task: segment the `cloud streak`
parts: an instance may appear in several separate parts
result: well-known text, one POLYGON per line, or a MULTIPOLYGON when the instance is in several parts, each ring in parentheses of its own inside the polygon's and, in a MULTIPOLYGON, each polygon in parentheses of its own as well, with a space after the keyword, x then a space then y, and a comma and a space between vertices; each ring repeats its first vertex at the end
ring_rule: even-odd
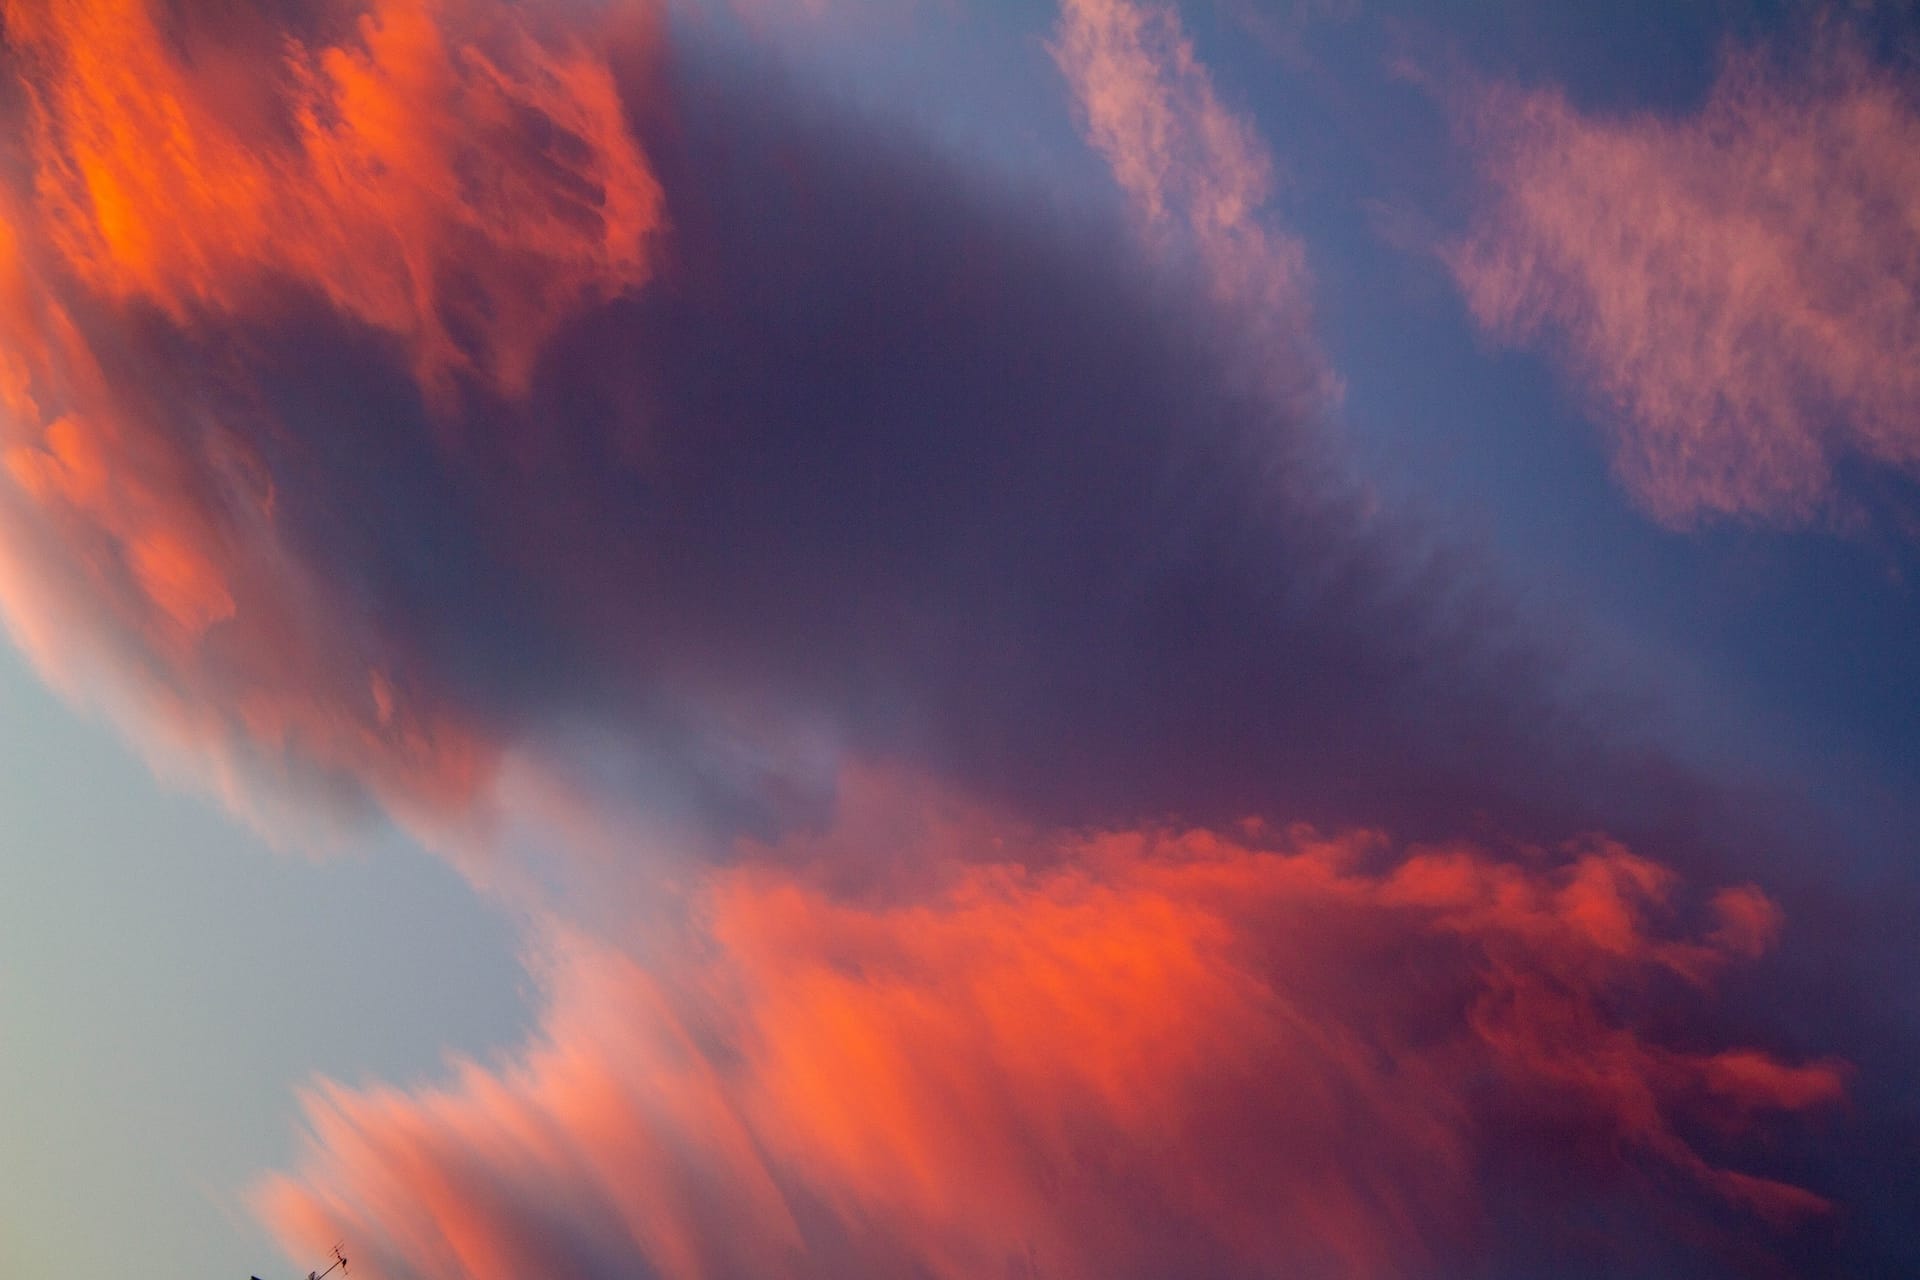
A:
POLYGON ((1461 114, 1485 184, 1472 229, 1447 254, 1474 317, 1502 342, 1550 347, 1590 396, 1609 433, 1619 477, 1649 514, 1672 527, 1729 517, 1798 525, 1847 508, 1834 474, 1856 459, 1912 475, 1920 464, 1920 279, 1920 117, 1908 84, 1829 31, 1800 54, 1752 49, 1729 54, 1707 102, 1697 113, 1677 119, 1641 114, 1608 118, 1581 112, 1556 90, 1489 85, 1468 93, 1461 114))
MULTIPOLYGON (((1163 254, 1184 249, 1197 257, 1216 295, 1251 321, 1270 327, 1295 362, 1310 350, 1311 276, 1303 243, 1274 225, 1269 208, 1279 167, 1251 120, 1225 106, 1172 5, 1121 0, 1064 0, 1049 52, 1067 81, 1086 139, 1107 161, 1149 241, 1163 254)), ((1292 389, 1305 400, 1331 396, 1337 386, 1330 370, 1317 370, 1319 383, 1292 389)))

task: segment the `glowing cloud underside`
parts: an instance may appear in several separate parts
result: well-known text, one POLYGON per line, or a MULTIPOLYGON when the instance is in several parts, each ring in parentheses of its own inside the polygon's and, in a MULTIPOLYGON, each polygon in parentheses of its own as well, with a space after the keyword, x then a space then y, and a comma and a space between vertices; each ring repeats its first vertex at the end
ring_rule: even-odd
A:
MULTIPOLYGON (((1710 1115, 1729 1128, 1838 1100, 1844 1075, 1834 1064, 1792 1065, 1751 1049, 1688 1051, 1647 1039, 1614 1011, 1659 982, 1677 982, 1700 998, 1720 967, 1766 948, 1777 912, 1750 888, 1716 897, 1699 939, 1670 932, 1674 879, 1658 866, 1602 842, 1532 866, 1501 864, 1469 848, 1392 852, 1375 836, 1323 841, 1303 832, 1235 839, 1193 832, 1112 834, 1071 842, 1046 871, 987 862, 909 900, 844 900, 781 871, 720 874, 700 897, 698 938, 677 961, 654 968, 574 937, 557 940, 545 965, 551 1003, 538 1042, 510 1067, 465 1066, 447 1088, 417 1095, 322 1086, 309 1097, 310 1142, 299 1171, 262 1189, 262 1209, 298 1248, 347 1232, 383 1274, 485 1280, 525 1275, 822 1276, 1428 1275, 1487 1229, 1482 1183, 1577 1159, 1586 1177, 1630 1196, 1719 1199, 1781 1225, 1825 1209, 1817 1195, 1712 1164, 1683 1138, 1676 1117, 1710 1115)), ((934 840, 992 846, 998 833, 978 820, 934 840)), ((849 805, 924 804, 869 782, 849 805)))

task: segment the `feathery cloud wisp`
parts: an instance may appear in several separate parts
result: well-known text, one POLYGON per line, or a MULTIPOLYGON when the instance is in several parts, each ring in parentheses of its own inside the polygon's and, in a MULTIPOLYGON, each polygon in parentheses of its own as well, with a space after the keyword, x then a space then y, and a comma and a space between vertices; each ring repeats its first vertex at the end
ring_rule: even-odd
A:
POLYGON ((1750 50, 1729 56, 1708 102, 1689 118, 1582 114, 1556 90, 1488 86, 1468 95, 1464 119, 1485 180, 1485 201, 1469 233, 1447 253, 1476 320, 1505 342, 1551 344, 1592 397, 1612 439, 1615 468, 1636 499, 1658 520, 1677 527, 1720 516, 1801 524, 1836 505, 1835 466, 1851 457, 1913 473, 1920 469, 1920 149, 1920 111, 1910 86, 1842 42, 1830 37, 1799 55, 1750 50))

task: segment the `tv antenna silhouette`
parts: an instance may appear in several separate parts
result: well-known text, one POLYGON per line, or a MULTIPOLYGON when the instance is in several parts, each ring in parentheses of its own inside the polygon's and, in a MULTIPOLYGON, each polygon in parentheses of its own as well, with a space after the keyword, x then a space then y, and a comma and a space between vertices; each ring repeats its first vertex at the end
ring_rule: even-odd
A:
MULTIPOLYGON (((333 1260, 324 1271, 310 1271, 306 1280, 322 1280, 338 1269, 344 1277, 348 1268, 348 1260, 342 1251, 343 1242, 334 1247, 331 1255, 333 1260)), ((250 1280, 261 1280, 256 1275, 250 1280)))

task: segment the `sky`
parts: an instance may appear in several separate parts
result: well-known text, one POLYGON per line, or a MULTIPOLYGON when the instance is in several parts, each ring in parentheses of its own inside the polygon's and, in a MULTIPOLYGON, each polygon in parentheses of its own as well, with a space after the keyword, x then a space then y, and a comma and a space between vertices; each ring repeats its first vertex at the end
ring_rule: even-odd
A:
POLYGON ((1920 1269, 1920 331, 1920 15, 1906 3, 1395 3, 1388 0, 0 0, 0 907, 0 1275, 306 1275, 337 1245, 372 1280, 591 1278, 1895 1277, 1920 1269))

